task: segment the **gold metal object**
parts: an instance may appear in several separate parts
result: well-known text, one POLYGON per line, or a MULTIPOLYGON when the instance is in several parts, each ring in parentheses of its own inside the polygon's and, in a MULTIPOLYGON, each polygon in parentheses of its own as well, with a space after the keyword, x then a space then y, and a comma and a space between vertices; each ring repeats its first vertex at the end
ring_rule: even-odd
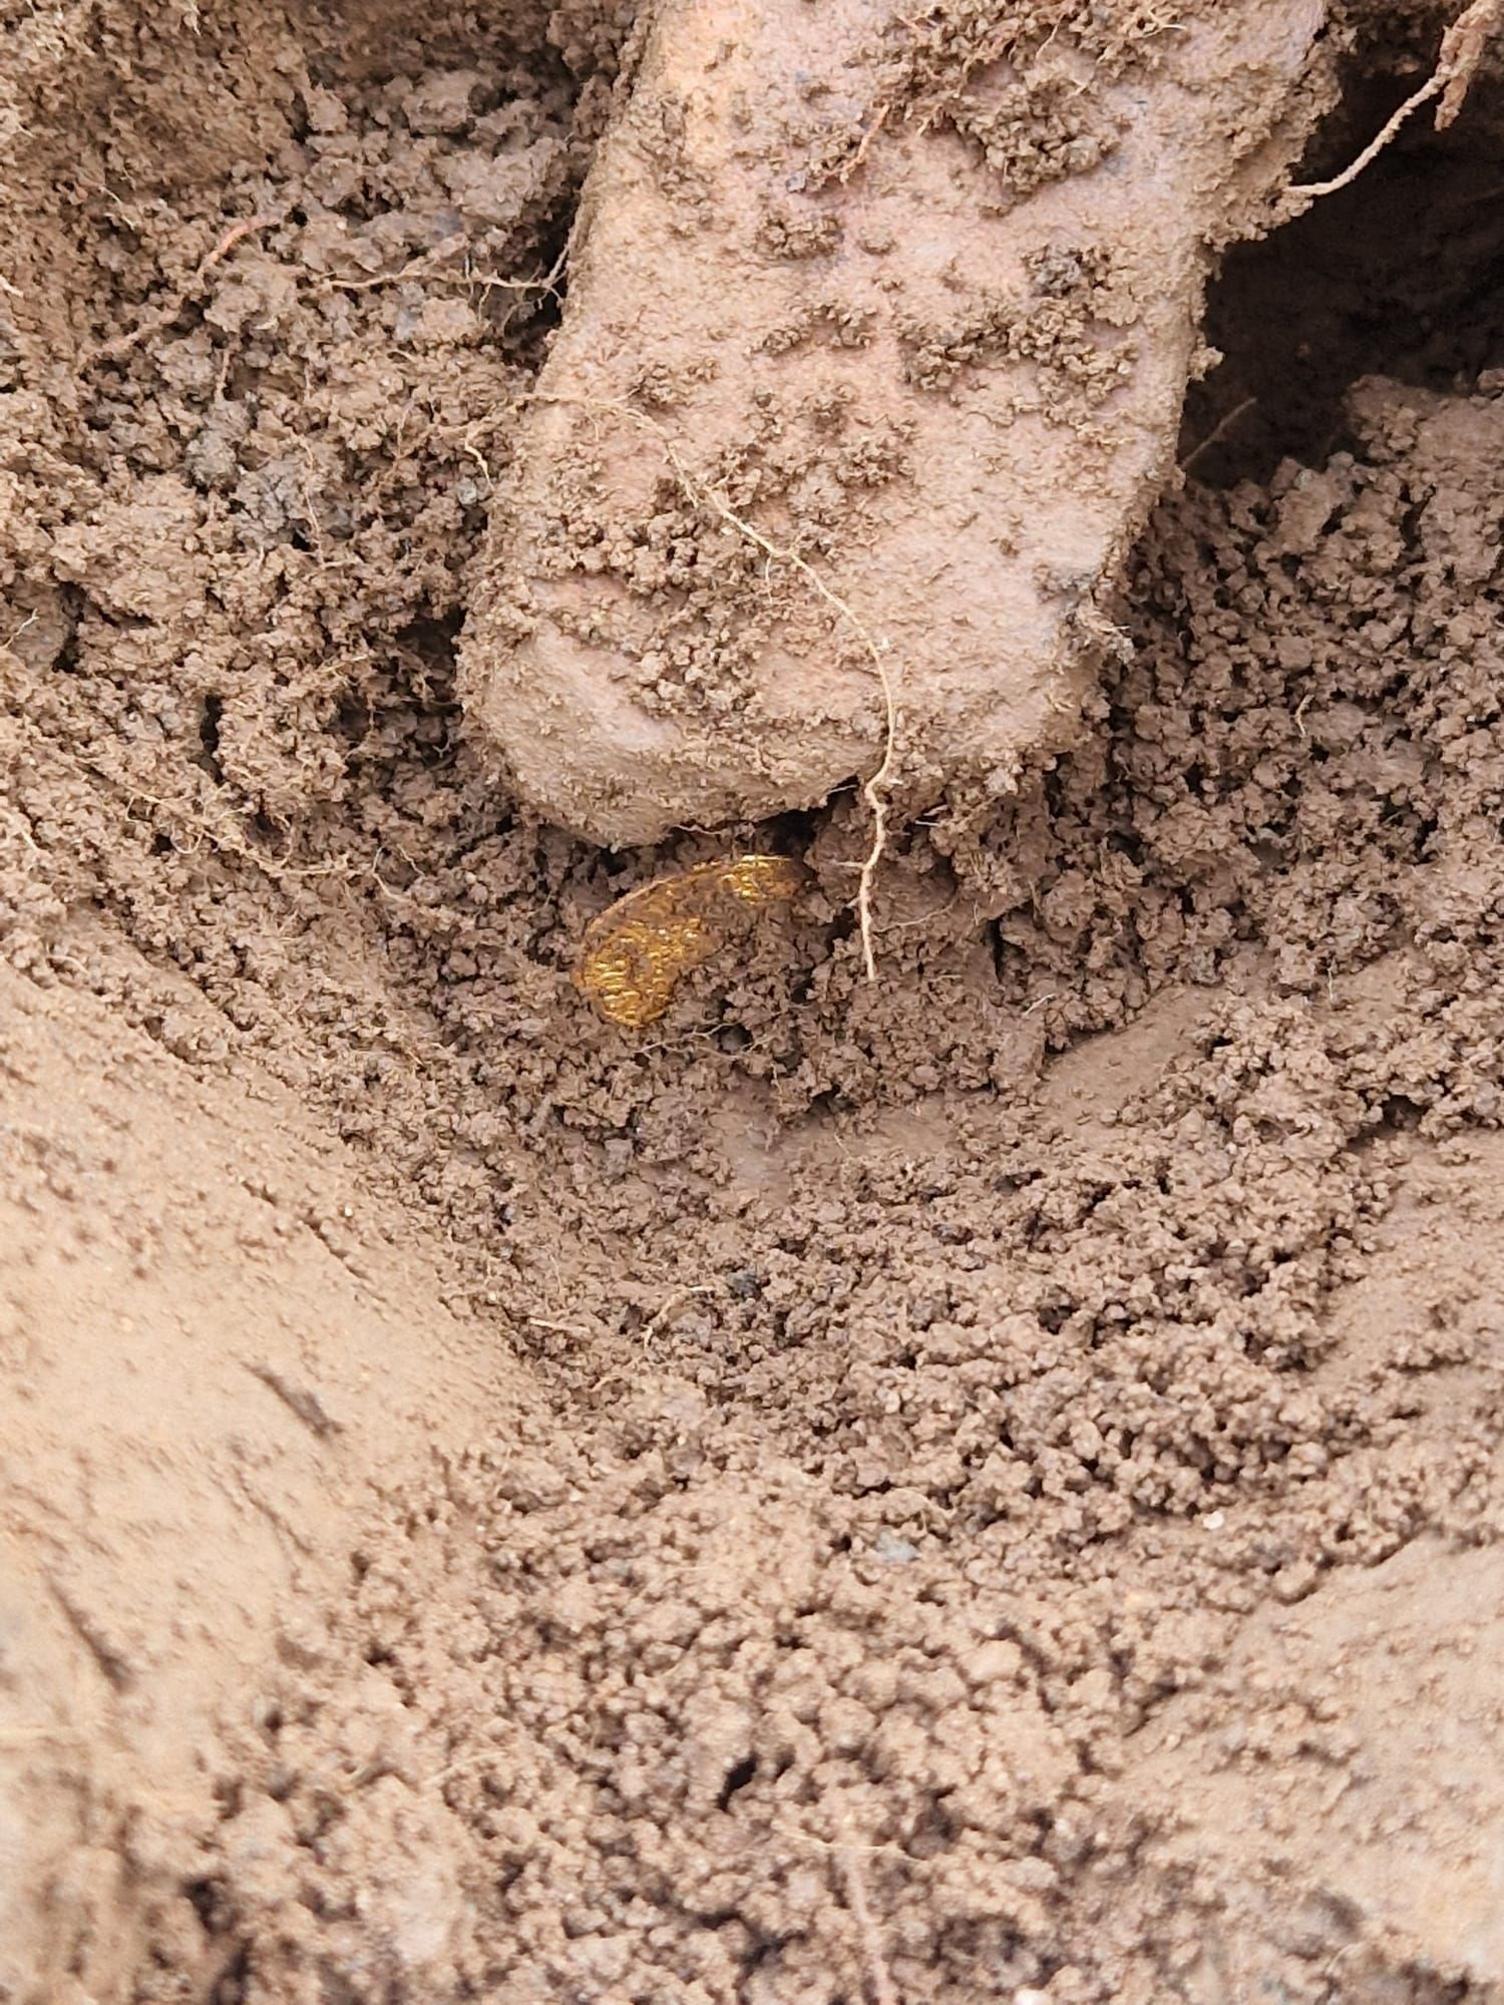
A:
POLYGON ((666 1010, 680 976, 708 960, 735 927, 761 908, 791 900, 808 880, 809 872, 795 860, 780 855, 748 854, 700 865, 633 890, 596 918, 586 931, 574 982, 610 1022, 635 1030, 652 1022, 666 1010))

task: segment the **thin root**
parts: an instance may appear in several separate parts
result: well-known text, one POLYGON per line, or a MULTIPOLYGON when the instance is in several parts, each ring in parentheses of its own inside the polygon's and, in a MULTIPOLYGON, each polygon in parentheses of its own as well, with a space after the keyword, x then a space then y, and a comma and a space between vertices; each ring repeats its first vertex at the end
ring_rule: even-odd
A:
POLYGON ((1256 406, 1258 401, 1257 396, 1249 395, 1228 411, 1215 426, 1179 463, 1181 472, 1187 472, 1209 451, 1229 434, 1248 411, 1256 406))
POLYGON ((1311 202, 1346 188, 1384 151, 1416 110, 1436 97, 1443 99, 1434 120, 1438 130, 1449 126, 1458 115, 1482 61, 1490 37, 1504 27, 1504 0, 1474 0, 1443 34, 1437 66, 1430 78, 1398 107, 1378 133, 1347 168, 1326 182, 1290 186, 1286 195, 1294 201, 1311 202))
POLYGON ((251 234, 270 228, 282 220, 279 214, 260 214, 229 226, 199 263, 186 284, 168 307, 148 317, 131 330, 104 343, 87 357, 88 365, 120 358, 151 337, 168 329, 194 296, 206 275, 227 256, 234 247, 251 234))
POLYGON ((1444 34, 1441 47, 1441 69, 1446 79, 1446 86, 1435 117, 1436 128, 1443 131, 1455 121, 1480 68, 1490 37, 1504 29, 1504 0, 1474 0, 1444 34))
POLYGON ((643 1347, 647 1347, 658 1334, 689 1301, 695 1298, 713 1295, 716 1291, 714 1287, 706 1285, 692 1285, 678 1288, 670 1294, 642 1329, 638 1341, 643 1347))

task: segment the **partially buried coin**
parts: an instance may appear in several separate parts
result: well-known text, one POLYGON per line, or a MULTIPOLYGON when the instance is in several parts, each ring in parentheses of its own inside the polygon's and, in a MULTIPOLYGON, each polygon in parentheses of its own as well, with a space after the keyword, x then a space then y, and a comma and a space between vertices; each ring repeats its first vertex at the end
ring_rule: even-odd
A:
POLYGON ((740 928, 764 908, 792 900, 809 880, 810 872, 794 859, 775 854, 744 854, 720 861, 707 862, 633 890, 596 918, 586 931, 573 979, 603 1017, 626 1028, 642 1028, 663 1014, 683 973, 703 964, 740 928))

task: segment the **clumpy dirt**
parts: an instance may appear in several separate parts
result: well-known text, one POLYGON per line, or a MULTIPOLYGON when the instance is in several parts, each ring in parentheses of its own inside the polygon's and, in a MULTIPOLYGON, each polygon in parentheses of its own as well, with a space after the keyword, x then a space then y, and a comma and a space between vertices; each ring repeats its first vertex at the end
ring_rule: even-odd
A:
MULTIPOLYGON (((666 869, 728 853, 723 835, 608 856, 541 826, 505 797, 454 698, 454 650, 510 426, 558 317, 558 257, 628 23, 610 12, 54 5, 9 15, 4 373, 4 990, 0 1341, 0 1998, 39 2000, 935 2005, 1277 2000, 1442 2005, 1504 1996, 1498 1900, 1504 1230, 1504 658, 1498 610, 1504 447, 1497 82, 1439 140, 1418 123, 1364 179, 1230 264, 1208 330, 1226 358, 1188 402, 1182 466, 1126 572, 1114 651, 1080 739, 986 818, 942 809, 894 838, 877 903, 880 982, 866 984, 849 899, 866 832, 856 800, 740 834, 810 864, 804 898, 692 974, 645 1033, 602 1024, 569 980, 581 932, 616 896, 666 869)), ((1308 169, 1339 167, 1425 71, 1443 14, 1367 9, 1348 97, 1308 169)))

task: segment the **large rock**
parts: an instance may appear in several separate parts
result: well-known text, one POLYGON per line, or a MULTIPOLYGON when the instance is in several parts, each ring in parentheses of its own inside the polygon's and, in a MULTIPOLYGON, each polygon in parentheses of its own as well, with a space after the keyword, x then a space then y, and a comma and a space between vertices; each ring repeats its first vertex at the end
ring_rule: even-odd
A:
POLYGON ((896 694, 896 735, 881 785, 912 805, 958 781, 1006 792, 1028 747, 1068 735, 1105 590, 1168 472, 1212 251, 1256 224, 1309 128, 1318 92, 1305 86, 1323 0, 1202 0, 1153 33, 1106 25, 1130 10, 1008 7, 910 19, 883 0, 663 0, 586 190, 563 323, 522 432, 464 638, 465 690, 521 793, 551 818, 604 843, 651 842, 676 825, 711 825, 810 804, 883 766, 888 727, 880 663, 896 694))

